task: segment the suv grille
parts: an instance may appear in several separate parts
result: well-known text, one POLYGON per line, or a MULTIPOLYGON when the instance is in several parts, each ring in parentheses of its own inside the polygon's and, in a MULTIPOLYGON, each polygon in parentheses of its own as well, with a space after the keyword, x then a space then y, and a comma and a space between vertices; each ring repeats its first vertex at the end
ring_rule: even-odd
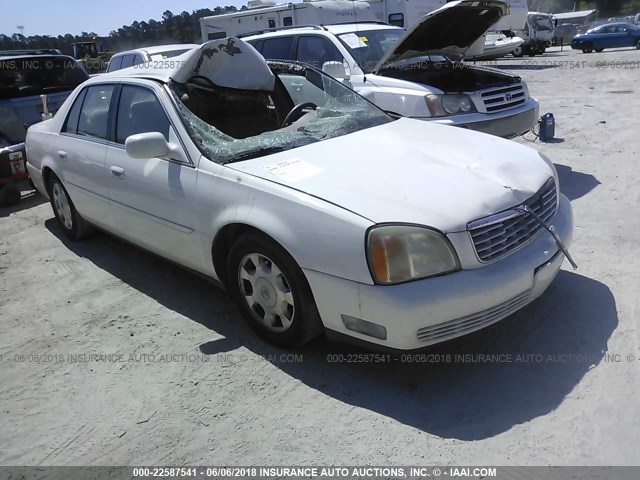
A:
POLYGON ((487 112, 493 112, 517 106, 525 103, 526 99, 525 91, 522 84, 518 84, 518 85, 506 87, 502 87, 482 92, 481 95, 483 101, 487 112))
MULTIPOLYGON (((533 240, 543 227, 539 224, 533 216, 512 209, 489 217, 472 222, 468 227, 476 253, 479 259, 484 262, 495 260, 509 253, 533 240)), ((556 186, 554 180, 550 179, 537 193, 527 200, 524 204, 535 213, 546 223, 555 215, 557 204, 556 186)))

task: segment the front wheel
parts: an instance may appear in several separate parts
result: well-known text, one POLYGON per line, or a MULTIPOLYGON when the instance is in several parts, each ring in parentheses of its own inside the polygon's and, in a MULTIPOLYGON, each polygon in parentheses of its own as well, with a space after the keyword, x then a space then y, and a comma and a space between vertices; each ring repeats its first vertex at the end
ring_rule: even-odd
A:
POLYGON ((638 39, 635 45, 635 48, 640 50, 640 39, 638 39))
POLYGON ((62 228, 65 235, 71 239, 78 240, 90 234, 93 230, 91 225, 82 218, 75 208, 65 188, 60 180, 53 174, 48 183, 48 191, 51 203, 55 216, 62 228))
POLYGON ((585 53, 591 53, 593 50, 593 46, 591 43, 587 43, 582 45, 582 52, 585 53))
POLYGON ((322 333, 322 325, 311 290, 302 271, 291 256, 282 247, 265 235, 256 233, 249 233, 241 237, 232 247, 227 268, 227 284, 243 316, 253 330, 266 340, 274 344, 289 348, 301 346, 322 333))
POLYGON ((513 50, 512 55, 517 58, 522 57, 523 55, 523 50, 521 46, 519 46, 515 49, 513 50))

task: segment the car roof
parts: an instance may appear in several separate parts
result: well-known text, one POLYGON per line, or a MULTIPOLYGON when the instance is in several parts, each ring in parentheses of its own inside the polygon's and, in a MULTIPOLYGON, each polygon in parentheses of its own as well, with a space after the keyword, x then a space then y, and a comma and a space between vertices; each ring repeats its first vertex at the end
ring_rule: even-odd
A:
POLYGON ((76 59, 70 56, 52 53, 53 54, 43 53, 37 54, 31 54, 9 55, 4 55, 0 54, 0 61, 17 60, 36 59, 46 57, 51 58, 49 57, 54 57, 70 61, 76 62, 76 59))
POLYGON ((199 44, 169 44, 167 45, 160 45, 154 46, 142 47, 135 49, 128 50, 116 53, 113 57, 128 54, 144 52, 150 55, 163 52, 195 48, 199 44))

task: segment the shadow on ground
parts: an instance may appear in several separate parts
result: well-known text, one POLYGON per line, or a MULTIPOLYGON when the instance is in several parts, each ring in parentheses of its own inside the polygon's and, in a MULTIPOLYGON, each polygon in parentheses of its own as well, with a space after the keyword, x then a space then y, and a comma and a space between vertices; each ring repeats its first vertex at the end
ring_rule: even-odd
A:
MULTIPOLYGON (((321 392, 342 402, 375 412, 434 435, 469 441, 490 437, 555 410, 572 391, 587 372, 602 361, 608 340, 618 323, 615 300, 610 290, 604 284, 577 274, 562 271, 547 292, 534 303, 502 322, 474 334, 422 351, 429 363, 409 361, 404 356, 390 357, 387 363, 334 363, 335 354, 345 356, 367 352, 350 346, 330 344, 323 340, 318 340, 302 348, 303 362, 273 363, 288 375, 321 392), (479 354, 501 356, 490 362, 480 361, 479 354)), ((223 339, 203 343, 199 349, 206 354, 228 352, 244 347, 265 358, 276 357, 283 351, 263 342, 254 335, 241 319, 227 295, 202 278, 108 235, 100 234, 83 242, 69 242, 53 219, 48 219, 45 226, 72 251, 170 309, 193 320, 222 335, 223 339)))
POLYGON ((9 216, 10 215, 42 204, 48 202, 47 198, 41 195, 35 190, 22 190, 22 195, 21 199, 17 204, 10 206, 0 207, 0 218, 9 216))
POLYGON ((561 188, 561 192, 571 200, 577 199, 585 195, 601 184, 593 175, 576 171, 572 169, 572 167, 559 164, 555 164, 561 188))

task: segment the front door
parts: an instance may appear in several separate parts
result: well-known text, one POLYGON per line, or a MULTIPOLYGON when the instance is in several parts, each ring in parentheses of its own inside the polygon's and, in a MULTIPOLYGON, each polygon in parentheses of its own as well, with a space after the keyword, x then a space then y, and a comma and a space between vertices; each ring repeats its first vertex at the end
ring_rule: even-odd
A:
POLYGON ((130 157, 125 150, 125 141, 131 135, 148 132, 161 132, 172 145, 180 145, 176 133, 162 104, 151 87, 124 84, 119 95, 115 124, 115 142, 108 147, 105 168, 108 178, 109 194, 118 232, 122 236, 140 245, 175 261, 195 268, 200 257, 195 238, 196 208, 195 193, 197 170, 184 154, 184 161, 161 158, 138 159, 130 157))

